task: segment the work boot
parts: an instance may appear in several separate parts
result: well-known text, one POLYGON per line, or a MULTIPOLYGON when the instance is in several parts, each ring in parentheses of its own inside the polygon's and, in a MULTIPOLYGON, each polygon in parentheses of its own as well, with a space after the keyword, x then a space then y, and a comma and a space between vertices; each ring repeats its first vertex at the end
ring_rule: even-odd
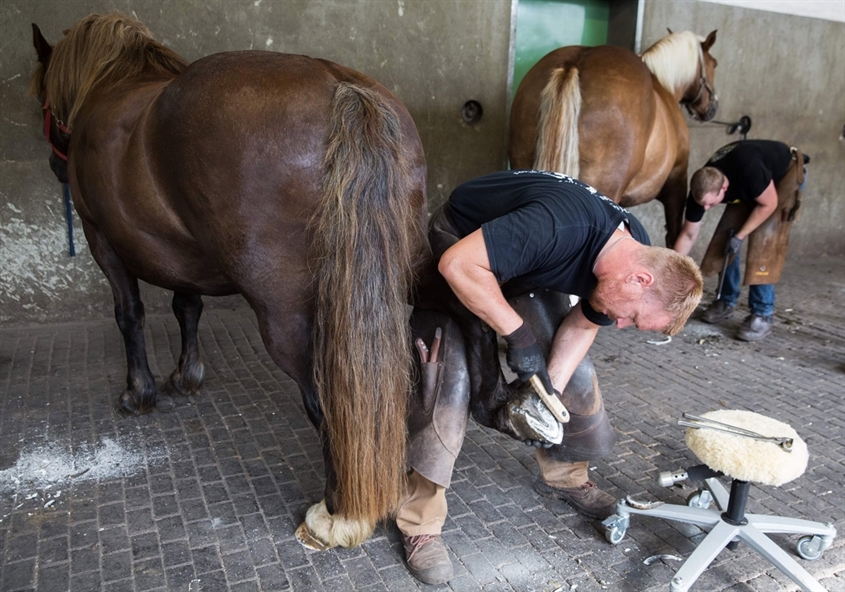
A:
POLYGON ((588 481, 580 486, 565 488, 554 487, 543 482, 542 477, 535 481, 534 488, 536 492, 548 498, 563 500, 580 513, 591 518, 602 520, 615 513, 617 499, 597 487, 592 481, 588 481))
POLYGON ((713 324, 719 323, 729 318, 733 314, 735 307, 728 304, 722 300, 716 300, 710 304, 701 316, 701 320, 706 323, 713 324))
POLYGON ((439 535, 422 534, 415 536, 403 536, 403 542, 408 569, 412 575, 422 582, 429 584, 442 584, 453 578, 453 567, 443 540, 439 535))
POLYGON ((737 332, 736 338, 743 341, 753 342, 762 340, 771 333, 773 325, 772 315, 766 316, 751 314, 745 318, 737 332))

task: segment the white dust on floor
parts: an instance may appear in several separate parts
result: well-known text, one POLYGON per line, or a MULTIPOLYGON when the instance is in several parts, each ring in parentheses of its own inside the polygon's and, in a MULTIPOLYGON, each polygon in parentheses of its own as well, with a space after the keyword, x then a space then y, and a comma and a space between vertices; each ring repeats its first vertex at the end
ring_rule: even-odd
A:
POLYGON ((132 442, 124 442, 110 438, 102 438, 99 444, 84 444, 74 455, 69 445, 56 442, 23 448, 14 466, 0 471, 0 497, 15 500, 15 510, 27 501, 37 499, 44 502, 43 507, 48 508, 54 505, 60 498, 63 490, 73 485, 94 480, 101 482, 135 475, 162 457, 161 451, 149 451, 151 458, 144 454, 144 449, 132 442))

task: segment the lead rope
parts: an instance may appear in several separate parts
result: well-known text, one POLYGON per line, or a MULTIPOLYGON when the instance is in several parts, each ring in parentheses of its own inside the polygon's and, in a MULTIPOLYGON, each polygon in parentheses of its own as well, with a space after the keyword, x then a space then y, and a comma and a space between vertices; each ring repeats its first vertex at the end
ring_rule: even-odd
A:
POLYGON ((69 184, 65 183, 63 187, 64 200, 66 217, 67 231, 69 247, 69 257, 75 257, 75 250, 73 238, 73 222, 72 215, 71 196, 69 184))

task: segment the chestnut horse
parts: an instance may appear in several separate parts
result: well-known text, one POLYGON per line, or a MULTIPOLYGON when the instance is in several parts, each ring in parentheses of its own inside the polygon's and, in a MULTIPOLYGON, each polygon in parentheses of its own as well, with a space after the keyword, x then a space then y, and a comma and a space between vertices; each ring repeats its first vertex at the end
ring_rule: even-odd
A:
POLYGON ((298 55, 253 51, 214 54, 190 64, 157 41, 143 24, 120 15, 92 15, 80 21, 52 48, 33 24, 34 43, 39 61, 31 86, 43 104, 46 132, 53 148, 51 163, 60 180, 67 179, 92 255, 107 277, 114 295, 115 315, 127 350, 127 386, 117 402, 122 412, 145 413, 156 404, 156 385, 146 358, 138 279, 174 291, 173 309, 182 333, 182 355, 166 386, 180 393, 197 393, 204 374, 196 335, 204 295, 242 294, 256 314, 263 341, 273 361, 299 385, 308 416, 320 433, 326 469, 326 499, 310 508, 306 521, 322 546, 355 546, 370 535, 376 522, 394 509, 404 488, 406 405, 411 388, 411 342, 406 305, 415 274, 427 257, 424 154, 415 125, 403 104, 374 80, 338 64, 298 55))
POLYGON ((678 104, 684 104, 696 120, 706 121, 715 117, 718 101, 712 86, 716 61, 708 52, 717 37, 714 30, 705 40, 690 32, 671 34, 661 39, 639 57, 630 51, 614 46, 585 47, 573 46, 559 48, 546 55, 526 74, 515 95, 510 116, 509 158, 512 169, 530 168, 560 172, 584 181, 624 207, 634 206, 657 198, 665 208, 667 246, 672 247, 680 231, 687 190, 687 173, 689 154, 689 131, 678 104))

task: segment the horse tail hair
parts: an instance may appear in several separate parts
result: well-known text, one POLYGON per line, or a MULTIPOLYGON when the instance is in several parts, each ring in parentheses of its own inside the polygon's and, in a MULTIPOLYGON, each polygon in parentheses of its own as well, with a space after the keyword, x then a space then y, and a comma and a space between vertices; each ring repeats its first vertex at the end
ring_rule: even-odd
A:
POLYGON ((540 112, 534 169, 554 171, 577 178, 579 174, 579 144, 578 121, 581 109, 581 95, 579 81, 579 72, 576 67, 555 69, 541 94, 540 112))
MULTIPOLYGON (((411 386, 411 339, 406 306, 414 278, 414 267, 424 239, 423 219, 412 205, 411 158, 403 147, 401 121, 385 97, 371 89, 348 83, 338 83, 331 105, 331 124, 324 163, 325 173, 321 202, 313 218, 315 275, 314 378, 324 418, 320 434, 327 443, 336 479, 333 511, 345 519, 368 521, 373 525, 395 510, 404 491, 406 410, 411 386)), ((353 541, 345 546, 354 546, 363 541, 353 541)))

